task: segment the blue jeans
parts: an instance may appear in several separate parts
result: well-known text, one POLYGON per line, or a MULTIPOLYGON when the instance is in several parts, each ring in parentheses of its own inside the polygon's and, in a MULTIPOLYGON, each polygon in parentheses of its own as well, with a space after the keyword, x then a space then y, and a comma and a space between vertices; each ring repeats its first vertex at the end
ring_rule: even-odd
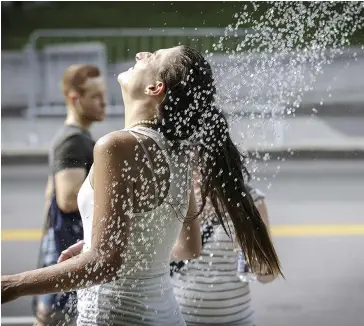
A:
MULTIPOLYGON (((83 238, 83 231, 81 226, 80 228, 77 222, 73 225, 68 225, 68 227, 62 228, 55 231, 53 227, 50 227, 44 235, 41 244, 41 250, 42 258, 40 267, 44 267, 51 266, 57 263, 57 261, 62 251, 66 249, 74 243, 83 238), (69 230, 71 226, 72 231, 69 230)), ((54 313, 57 315, 63 314, 72 319, 76 317, 77 313, 77 292, 68 292, 66 293, 55 293, 36 296, 37 306, 41 304, 47 311, 54 313)))

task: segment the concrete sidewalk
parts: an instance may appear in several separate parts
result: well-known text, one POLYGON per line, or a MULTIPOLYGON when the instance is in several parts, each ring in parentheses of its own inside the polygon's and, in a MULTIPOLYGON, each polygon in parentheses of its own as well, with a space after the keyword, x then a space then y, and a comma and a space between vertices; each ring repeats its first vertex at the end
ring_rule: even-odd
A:
MULTIPOLYGON (((235 122, 230 122, 233 139, 239 143, 241 148, 253 153, 259 159, 272 159, 286 157, 297 159, 364 159, 364 117, 315 117, 301 117, 287 117, 280 120, 252 120, 244 117, 235 122)), ((39 118, 32 121, 17 117, 3 117, 1 127, 2 147, 1 151, 3 164, 28 163, 33 162, 38 163, 47 161, 48 148, 56 131, 63 123, 63 117, 49 117, 39 118)), ((124 125, 124 116, 107 118, 104 122, 96 124, 92 129, 93 136, 97 139, 109 132, 122 129, 124 125)))

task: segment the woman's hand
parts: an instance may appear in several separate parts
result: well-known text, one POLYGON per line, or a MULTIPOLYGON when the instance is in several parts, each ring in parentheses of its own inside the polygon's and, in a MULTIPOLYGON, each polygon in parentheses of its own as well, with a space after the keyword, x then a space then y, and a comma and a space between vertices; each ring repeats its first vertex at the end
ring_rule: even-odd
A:
POLYGON ((82 239, 80 242, 80 239, 77 243, 67 248, 66 250, 62 251, 62 252, 58 259, 57 263, 60 263, 71 258, 80 254, 82 250, 84 243, 84 242, 82 239))
POLYGON ((279 275, 273 275, 272 273, 268 272, 267 273, 265 269, 261 270, 260 267, 260 266, 257 262, 253 265, 255 266, 254 270, 256 271, 257 281, 263 284, 269 283, 275 280, 278 276, 279 275))
POLYGON ((16 290, 16 279, 14 275, 4 275, 2 276, 1 277, 1 304, 2 304, 15 300, 19 297, 16 290))
POLYGON ((257 275, 257 279, 260 283, 264 284, 269 283, 273 281, 278 277, 271 274, 259 274, 257 275))

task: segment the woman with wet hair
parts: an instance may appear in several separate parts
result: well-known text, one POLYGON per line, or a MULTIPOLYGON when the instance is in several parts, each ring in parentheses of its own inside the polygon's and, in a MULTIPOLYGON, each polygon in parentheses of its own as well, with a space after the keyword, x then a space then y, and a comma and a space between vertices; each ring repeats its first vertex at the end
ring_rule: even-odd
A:
POLYGON ((230 139, 226 119, 214 104, 215 86, 210 66, 200 53, 188 47, 180 46, 172 48, 136 54, 136 65, 118 76, 125 107, 125 128, 102 137, 96 144, 94 152, 94 165, 78 195, 78 203, 84 226, 84 241, 64 252, 58 265, 9 276, 2 276, 2 304, 22 296, 74 290, 78 290, 78 325, 186 325, 174 295, 169 272, 169 260, 184 260, 198 257, 201 249, 201 238, 199 221, 196 217, 203 210, 207 197, 211 201, 221 225, 228 226, 227 222, 231 220, 235 230, 237 241, 251 261, 256 260, 259 269, 267 270, 274 274, 280 274, 280 264, 266 228, 251 198, 247 193, 243 172, 245 168, 243 159, 230 139), (191 171, 196 168, 202 175, 202 206, 197 209, 192 183, 191 171))

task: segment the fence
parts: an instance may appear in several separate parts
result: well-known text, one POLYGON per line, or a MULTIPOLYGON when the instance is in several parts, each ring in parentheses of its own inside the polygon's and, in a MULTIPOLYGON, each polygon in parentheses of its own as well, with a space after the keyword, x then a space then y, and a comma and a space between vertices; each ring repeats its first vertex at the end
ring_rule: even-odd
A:
MULTIPOLYGON (((108 114, 122 114, 123 110, 120 89, 116 81, 116 74, 129 68, 136 52, 143 49, 154 50, 158 48, 172 46, 181 43, 193 46, 203 52, 214 50, 213 60, 226 67, 227 56, 218 54, 228 48, 235 48, 231 43, 239 42, 244 35, 253 31, 241 29, 227 32, 221 28, 193 29, 120 29, 74 30, 40 30, 31 34, 25 53, 2 53, 2 107, 27 107, 26 113, 29 118, 45 115, 65 115, 63 99, 59 86, 62 72, 69 64, 79 61, 85 62, 89 60, 100 66, 106 75, 108 94, 108 114)), ((318 76, 314 89, 304 95, 302 102, 303 106, 320 108, 320 101, 343 110, 360 105, 364 102, 364 80, 358 72, 364 69, 364 48, 345 49, 345 52, 335 62, 324 69, 323 74, 318 76)), ((272 86, 279 88, 275 82, 274 69, 286 71, 291 69, 285 62, 281 62, 281 67, 274 68, 271 75, 265 74, 265 84, 261 87, 254 86, 254 82, 260 78, 254 70, 258 61, 252 61, 244 66, 240 74, 231 74, 231 67, 225 68, 230 83, 220 82, 219 91, 224 95, 229 93, 229 86, 242 86, 235 100, 237 106, 241 106, 250 91, 254 89, 254 97, 250 103, 272 103, 266 95, 270 93, 275 97, 271 90, 272 86), (241 77, 247 82, 242 85, 241 77)), ((253 109, 249 103, 249 109, 253 109)), ((244 107, 238 109, 244 111, 244 107)))
POLYGON ((251 29, 241 29, 234 31, 229 31, 219 28, 204 28, 200 29, 184 28, 180 29, 174 28, 165 29, 158 28, 154 29, 76 29, 42 30, 36 31, 31 35, 26 50, 29 67, 29 77, 30 81, 28 91, 27 113, 28 117, 46 114, 64 114, 63 101, 60 90, 56 90, 56 82, 59 86, 61 73, 69 64, 78 62, 77 58, 82 60, 82 51, 84 52, 83 61, 92 62, 100 66, 108 78, 108 104, 109 114, 120 114, 123 107, 117 104, 121 101, 120 90, 115 77, 116 73, 125 70, 134 59, 136 52, 145 49, 152 51, 181 44, 192 46, 205 53, 212 50, 224 51, 224 47, 230 47, 248 32, 252 33, 251 29), (86 43, 96 43, 100 44, 86 50, 86 43))
POLYGON ((32 33, 29 39, 28 48, 33 51, 41 49, 48 45, 52 44, 102 41, 106 46, 108 55, 108 59, 110 63, 134 59, 136 49, 143 49, 147 48, 152 51, 162 48, 172 47, 181 44, 192 46, 203 52, 207 50, 224 51, 224 47, 231 49, 233 45, 240 37, 244 36, 248 33, 258 33, 260 32, 250 29, 227 30, 223 28, 153 28, 147 29, 143 28, 127 29, 68 29, 46 30, 39 30, 32 33))
POLYGON ((24 52, 14 51, 2 51, 1 56, 1 80, 2 78, 1 87, 1 97, 2 107, 9 107, 12 111, 15 108, 23 107, 27 105, 29 95, 29 91, 26 89, 29 85, 28 77, 29 75, 28 73, 29 67, 26 56, 24 52))

